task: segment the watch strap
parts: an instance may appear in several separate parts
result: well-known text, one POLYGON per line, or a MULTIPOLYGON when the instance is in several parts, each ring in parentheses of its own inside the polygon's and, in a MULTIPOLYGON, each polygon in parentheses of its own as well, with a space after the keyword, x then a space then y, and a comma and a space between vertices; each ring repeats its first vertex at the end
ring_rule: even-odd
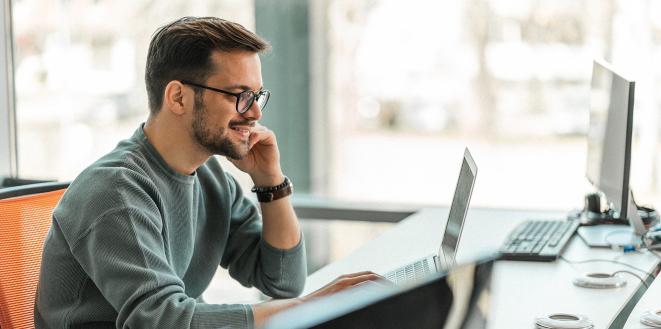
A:
POLYGON ((269 202, 283 198, 288 196, 293 193, 293 185, 289 179, 286 175, 283 183, 275 186, 267 187, 258 187, 256 186, 251 189, 251 191, 257 194, 258 201, 264 203, 269 202))
POLYGON ((292 194, 293 192, 293 187, 290 185, 286 187, 285 188, 270 192, 256 192, 258 201, 264 203, 274 201, 288 196, 292 194))

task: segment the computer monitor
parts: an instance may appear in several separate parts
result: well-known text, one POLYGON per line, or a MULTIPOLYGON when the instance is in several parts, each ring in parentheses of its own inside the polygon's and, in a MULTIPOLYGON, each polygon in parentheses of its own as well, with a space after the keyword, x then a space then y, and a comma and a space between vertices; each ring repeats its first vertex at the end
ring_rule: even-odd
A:
MULTIPOLYGON (((632 146, 635 82, 616 72, 611 65, 602 60, 594 60, 590 98, 590 123, 588 135, 588 144, 586 176, 592 185, 605 195, 610 211, 595 222, 587 221, 591 224, 604 220, 624 223, 629 222, 635 234, 640 235, 645 234, 645 229, 639 216, 630 190, 631 152, 632 146)), ((602 237, 610 235, 610 230, 598 228, 590 229, 580 228, 579 233, 590 246, 607 246, 611 244, 602 237)))
POLYGON ((490 256, 480 260, 458 266, 449 271, 433 275, 425 279, 406 285, 377 286, 373 283, 349 289, 332 295, 313 300, 275 315, 265 324, 264 329, 333 328, 357 329, 372 328, 388 329, 401 328, 437 329, 462 328, 478 329, 487 327, 489 316, 491 290, 491 280, 494 261, 494 257, 490 256))
POLYGON ((590 125, 588 135, 587 167, 586 176, 596 189, 603 192, 613 212, 612 217, 625 221, 629 213, 630 199, 629 180, 630 176, 634 102, 635 82, 622 76, 604 61, 595 60, 593 66, 590 103, 590 125))

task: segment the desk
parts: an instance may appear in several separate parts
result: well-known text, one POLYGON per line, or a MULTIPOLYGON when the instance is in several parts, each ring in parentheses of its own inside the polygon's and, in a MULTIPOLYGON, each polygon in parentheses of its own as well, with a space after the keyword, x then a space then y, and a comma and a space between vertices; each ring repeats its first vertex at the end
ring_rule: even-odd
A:
POLYGON ((638 302, 628 318, 624 328, 628 329, 651 328, 640 323, 640 316, 647 311, 652 311, 661 309, 661 279, 656 279, 650 286, 638 302))
MULTIPOLYGON (((593 262, 581 264, 571 264, 560 260, 552 263, 500 261, 496 264, 494 272, 492 308, 489 328, 532 328, 536 317, 559 312, 584 314, 594 322, 596 328, 608 328, 633 297, 641 284, 634 276, 623 275, 628 283, 623 288, 604 290, 580 288, 573 285, 572 280, 582 272, 613 272, 617 270, 632 270, 624 266, 608 262, 593 262)), ((437 251, 448 215, 448 209, 423 209, 408 217, 391 229, 345 258, 329 265, 312 274, 308 279, 304 294, 316 290, 341 274, 366 270, 384 273, 437 251)), ((487 251, 496 251, 511 230, 518 224, 527 219, 553 219, 564 218, 565 213, 483 209, 471 209, 467 216, 457 255, 457 263, 470 260, 487 251)), ((608 249, 590 249, 576 235, 570 242, 563 256, 570 260, 605 259, 623 262, 651 273, 659 261, 655 256, 647 253, 634 253, 628 254, 608 249)))

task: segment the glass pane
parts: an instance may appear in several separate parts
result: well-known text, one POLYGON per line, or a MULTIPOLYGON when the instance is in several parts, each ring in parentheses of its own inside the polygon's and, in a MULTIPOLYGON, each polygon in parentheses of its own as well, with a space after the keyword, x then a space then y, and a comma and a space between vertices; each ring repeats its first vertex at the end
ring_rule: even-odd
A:
POLYGON ((71 181, 82 169, 112 149, 121 140, 129 137, 148 114, 147 100, 144 82, 144 69, 148 44, 154 31, 159 27, 182 16, 216 16, 238 22, 254 31, 254 11, 252 2, 239 0, 157 1, 138 0, 134 1, 86 0, 67 1, 55 0, 22 0, 13 2, 13 16, 16 58, 17 129, 18 133, 19 175, 25 178, 44 178, 71 181))
POLYGON ((640 203, 658 204, 661 199, 660 171, 658 132, 660 99, 656 91, 661 75, 654 60, 661 54, 660 4, 654 2, 614 0, 607 7, 600 1, 550 0, 534 1, 483 0, 455 1, 334 0, 327 8, 328 32, 329 114, 332 125, 330 195, 355 200, 405 202, 449 205, 456 182, 464 147, 470 147, 479 168, 472 206, 540 208, 566 210, 583 207, 583 195, 590 187, 586 180, 586 135, 589 119, 590 82, 593 56, 603 57, 636 79, 635 135, 631 183, 640 203))

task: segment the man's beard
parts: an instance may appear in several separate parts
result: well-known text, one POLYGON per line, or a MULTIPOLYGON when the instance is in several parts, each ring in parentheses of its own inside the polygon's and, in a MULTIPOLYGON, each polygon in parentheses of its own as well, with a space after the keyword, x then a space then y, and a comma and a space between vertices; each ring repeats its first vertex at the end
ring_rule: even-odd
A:
MULTIPOLYGON (((196 94, 195 97, 193 119, 192 127, 193 135, 198 144, 213 154, 224 156, 233 159, 238 160, 244 157, 248 153, 247 142, 241 142, 241 145, 237 145, 231 141, 229 137, 225 136, 226 128, 223 127, 217 130, 207 129, 204 124, 207 119, 207 110, 202 99, 202 93, 196 94)), ((234 123, 230 122, 230 126, 234 123)))

